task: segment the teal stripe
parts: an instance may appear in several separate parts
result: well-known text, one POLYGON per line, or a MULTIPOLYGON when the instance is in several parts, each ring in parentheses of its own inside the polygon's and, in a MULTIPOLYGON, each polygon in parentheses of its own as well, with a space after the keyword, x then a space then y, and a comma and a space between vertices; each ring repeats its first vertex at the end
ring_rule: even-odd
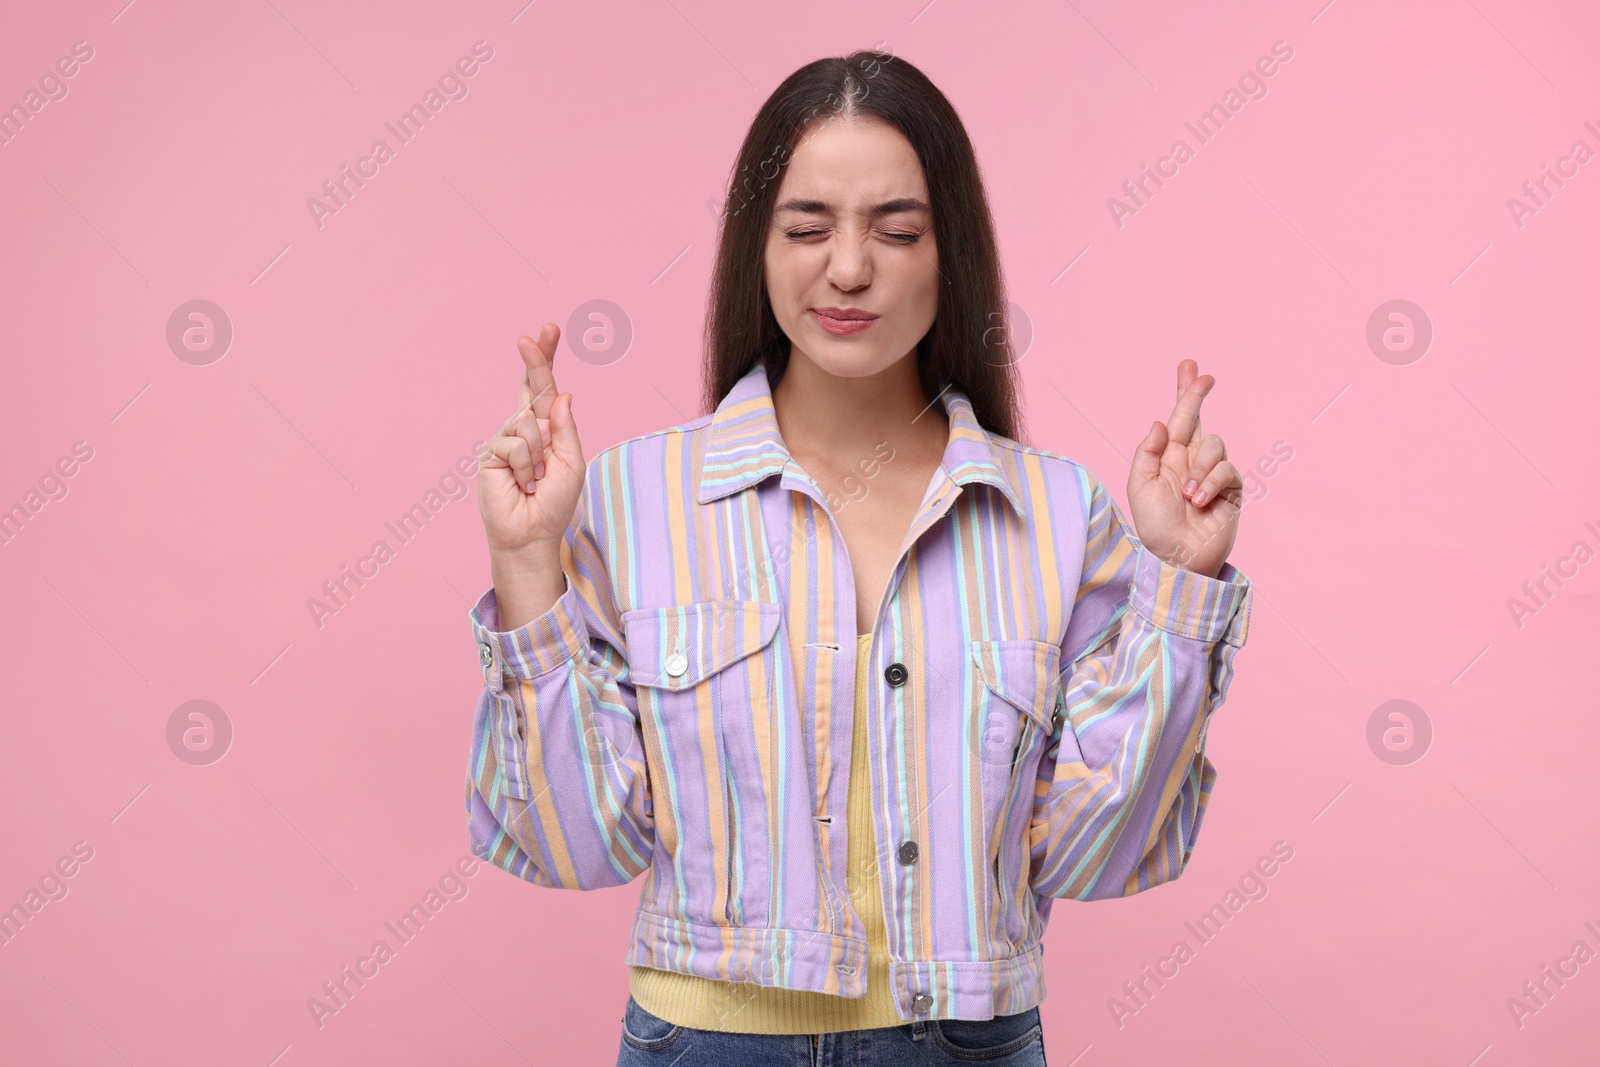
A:
MULTIPOLYGON (((538 885, 615 886, 649 870, 631 959, 682 972, 821 991, 858 990, 863 976, 838 971, 851 929, 845 793, 852 740, 838 729, 855 697, 855 601, 843 538, 818 485, 794 463, 780 436, 764 369, 755 365, 706 417, 614 444, 589 463, 573 538, 573 595, 513 634, 487 628, 492 590, 472 609, 473 635, 526 694, 528 732, 541 743, 545 767, 496 766, 519 694, 490 693, 470 751, 466 807, 495 864, 538 885), (636 684, 634 672, 659 684, 664 663, 629 663, 626 656, 682 631, 694 670, 717 669, 716 752, 702 752, 696 692, 636 684), (778 630, 757 654, 699 604, 726 599, 776 607, 778 630), (809 789, 819 774, 808 728, 831 706, 833 733, 815 739, 835 769, 820 805, 834 813, 833 855, 819 855, 809 789), (594 731, 605 716, 632 717, 642 759, 620 760, 594 731), (541 824, 527 802, 504 794, 523 774, 550 794, 559 821, 541 824), (714 789, 726 790, 727 866, 715 852, 714 789), (681 845, 668 862, 646 810, 679 826, 681 845), (822 554, 833 558, 833 607, 824 619, 817 596, 822 554), (818 692, 810 663, 832 653, 831 688, 818 692), (716 881, 728 880, 728 915, 710 915, 716 881), (673 522, 688 538, 681 561, 671 554, 673 522), (772 730, 767 751, 750 748, 759 726, 772 730), (666 498, 670 476, 683 477, 681 502, 666 498), (766 672, 775 706, 749 667, 766 672), (571 871, 554 872, 555 856, 570 857, 571 871), (759 929, 738 924, 762 910, 759 929)), ((997 1007, 1023 1011, 1043 993, 1036 894, 1083 899, 1127 895, 1176 878, 1187 863, 1211 796, 1215 768, 1186 739, 1222 704, 1250 618, 1249 581, 1231 565, 1216 580, 1167 567, 1145 552, 1104 484, 1071 458, 996 437, 977 423, 967 397, 953 387, 941 393, 950 438, 905 537, 869 666, 901 662, 916 681, 901 691, 873 679, 866 696, 877 844, 919 841, 917 861, 884 864, 889 950, 912 982, 894 993, 908 1019, 911 994, 932 995, 934 1017, 984 1018, 997 1007), (1019 717, 1017 774, 986 787, 995 756, 983 749, 993 683, 1009 699, 1054 701, 1019 717), (981 664, 970 653, 978 640, 1054 644, 1060 658, 986 649, 981 664), (933 907, 931 942, 923 943, 917 898, 933 907), (1000 795, 1001 825, 987 825, 985 793, 1000 795), (939 778, 916 760, 921 746, 938 759, 939 778), (1039 723, 1062 711, 1060 743, 1039 723), (1047 534, 1058 558, 1038 565, 1047 534), (1169 782, 1177 795, 1170 805, 1155 802, 1169 782), (1061 766, 1076 750, 1088 771, 1061 766), (914 690, 922 709, 896 701, 914 690), (984 861, 996 846, 999 871, 984 861)))

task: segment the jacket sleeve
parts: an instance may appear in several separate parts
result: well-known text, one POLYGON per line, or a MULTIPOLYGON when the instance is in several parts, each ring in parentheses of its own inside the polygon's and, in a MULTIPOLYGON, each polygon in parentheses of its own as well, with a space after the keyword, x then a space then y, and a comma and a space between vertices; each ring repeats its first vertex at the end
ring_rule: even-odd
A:
POLYGON ((539 886, 570 889, 591 889, 628 883, 649 866, 654 836, 654 817, 635 692, 622 650, 625 646, 605 550, 605 523, 596 523, 598 461, 590 463, 573 522, 563 541, 561 557, 566 589, 550 609, 514 631, 500 631, 496 594, 491 587, 469 613, 485 684, 476 706, 465 795, 473 854, 539 886))
POLYGON ((1131 895, 1178 877, 1190 857, 1217 772, 1202 749, 1210 714, 1222 704, 1231 678, 1233 657, 1246 639, 1252 597, 1250 581, 1230 563, 1214 578, 1168 565, 1141 544, 1101 482, 1085 471, 1089 519, 1082 573, 1061 653, 1062 685, 1052 733, 1039 767, 1030 837, 1030 879, 1037 894, 1085 900, 1131 895))

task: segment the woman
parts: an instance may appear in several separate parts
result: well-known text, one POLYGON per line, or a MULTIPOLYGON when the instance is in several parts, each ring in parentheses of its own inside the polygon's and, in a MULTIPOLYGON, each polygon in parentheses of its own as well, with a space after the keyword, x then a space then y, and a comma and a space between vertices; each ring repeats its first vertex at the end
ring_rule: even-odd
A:
POLYGON ((1053 899, 1123 897, 1177 877, 1189 858, 1215 776, 1202 741, 1249 625, 1249 581, 1229 563, 1243 484, 1219 437, 1201 434, 1198 408, 1215 380, 1182 361, 1174 411, 1139 443, 1128 484, 1133 531, 1094 475, 1065 456, 1018 443, 1015 369, 1000 309, 1006 306, 991 222, 970 142, 948 100, 908 62, 860 51, 803 66, 766 101, 743 144, 723 222, 708 316, 705 416, 582 456, 571 395, 555 387, 556 326, 518 343, 526 366, 518 408, 490 443, 478 473, 494 583, 471 612, 484 672, 465 799, 475 854, 537 885, 588 890, 645 876, 631 941, 620 1063, 1000 1063, 1042 1064, 1043 934, 1053 899))

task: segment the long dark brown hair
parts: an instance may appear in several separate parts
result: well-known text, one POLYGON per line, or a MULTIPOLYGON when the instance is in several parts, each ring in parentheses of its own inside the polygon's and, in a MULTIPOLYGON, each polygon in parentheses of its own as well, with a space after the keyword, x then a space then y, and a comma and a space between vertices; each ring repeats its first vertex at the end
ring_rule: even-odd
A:
POLYGON ((978 421, 988 430, 1020 442, 1021 418, 1006 296, 990 211, 973 148, 957 113, 942 92, 915 66, 888 53, 863 49, 842 57, 821 58, 798 69, 779 85, 756 114, 734 164, 722 216, 706 319, 702 402, 705 413, 713 410, 757 360, 765 360, 770 384, 776 386, 786 368, 791 344, 776 320, 765 288, 764 251, 778 189, 796 143, 813 122, 830 117, 879 119, 898 129, 915 149, 925 175, 938 251, 940 280, 935 322, 916 350, 921 385, 930 403, 948 384, 968 395, 978 421))

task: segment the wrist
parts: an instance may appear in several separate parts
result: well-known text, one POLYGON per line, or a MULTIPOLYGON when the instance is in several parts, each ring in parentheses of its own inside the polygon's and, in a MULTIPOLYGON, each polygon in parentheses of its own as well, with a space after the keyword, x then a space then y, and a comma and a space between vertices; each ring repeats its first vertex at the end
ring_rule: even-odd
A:
POLYGON ((524 576, 537 575, 561 570, 561 540, 550 542, 536 542, 513 549, 491 546, 489 552, 491 569, 499 573, 524 576))
POLYGON ((550 551, 536 555, 524 552, 508 555, 491 555, 491 576, 498 608, 499 631, 506 632, 518 629, 549 610, 566 590, 567 582, 558 553, 550 551))
POLYGON ((1180 545, 1169 551, 1155 550, 1146 545, 1147 550, 1169 566, 1201 575, 1213 579, 1217 578, 1225 561, 1221 560, 1211 561, 1202 560, 1185 545, 1180 545))

